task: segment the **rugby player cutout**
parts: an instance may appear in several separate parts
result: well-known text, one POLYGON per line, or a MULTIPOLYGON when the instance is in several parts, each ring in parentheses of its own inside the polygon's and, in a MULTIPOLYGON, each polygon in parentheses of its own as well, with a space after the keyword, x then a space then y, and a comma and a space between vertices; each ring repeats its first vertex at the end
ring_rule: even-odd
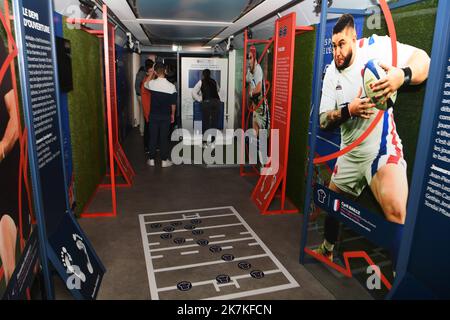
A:
MULTIPOLYGON (((402 86, 417 85, 425 81, 428 76, 430 61, 428 54, 423 50, 397 42, 398 54, 398 67, 392 66, 392 47, 390 37, 373 35, 369 38, 357 39, 353 15, 345 14, 338 20, 333 29, 332 43, 333 47, 333 61, 327 70, 324 78, 320 108, 320 129, 325 130, 332 130, 340 126, 341 132, 341 150, 363 135, 381 110, 377 109, 374 101, 365 96, 362 73, 367 62, 376 58, 387 75, 371 85, 371 89, 379 93, 376 98, 378 104, 385 102, 402 86)), ((369 186, 388 221, 404 225, 408 193, 407 166, 403 153, 402 143, 396 129, 392 107, 388 107, 383 117, 368 137, 354 149, 338 158, 329 185, 329 189, 352 199, 359 197, 366 186, 369 186)), ((339 221, 327 215, 325 222, 325 230, 324 241, 315 252, 333 260, 333 249, 338 237, 339 221)))
MULTIPOLYGON (((259 162, 262 170, 267 162, 267 159, 263 157, 261 150, 258 149, 259 137, 260 129, 266 130, 270 130, 270 115, 268 103, 265 95, 266 91, 263 70, 257 59, 257 51, 255 46, 251 46, 249 49, 248 60, 248 65, 246 77, 246 82, 249 83, 249 89, 248 93, 250 101, 250 110, 252 110, 252 125, 257 139, 250 138, 250 144, 255 145, 258 150, 259 162)), ((267 143, 267 139, 264 143, 267 143)))

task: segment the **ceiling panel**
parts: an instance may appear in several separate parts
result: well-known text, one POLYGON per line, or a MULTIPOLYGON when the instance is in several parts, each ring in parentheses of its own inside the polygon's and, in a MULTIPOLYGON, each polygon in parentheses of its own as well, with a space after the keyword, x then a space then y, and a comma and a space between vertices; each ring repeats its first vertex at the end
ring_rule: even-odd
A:
POLYGON ((149 19, 194 20, 219 21, 227 21, 231 22, 238 18, 244 13, 263 1, 264 0, 175 0, 128 0, 129 4, 134 10, 137 18, 149 19))
POLYGON ((218 27, 198 27, 174 26, 170 26, 162 25, 164 26, 153 25, 149 26, 143 25, 149 35, 153 40, 154 43, 163 44, 185 44, 194 42, 199 44, 203 44, 209 41, 212 37, 224 28, 218 27))
POLYGON ((192 21, 223 22, 232 23, 264 1, 265 0, 151 0, 127 0, 137 19, 183 20, 184 22, 180 24, 174 23, 174 25, 163 25, 158 21, 142 21, 134 20, 141 24, 153 44, 187 44, 191 42, 204 44, 210 41, 214 36, 222 31, 225 26, 213 26, 208 23, 204 26, 197 26, 188 24, 192 21))

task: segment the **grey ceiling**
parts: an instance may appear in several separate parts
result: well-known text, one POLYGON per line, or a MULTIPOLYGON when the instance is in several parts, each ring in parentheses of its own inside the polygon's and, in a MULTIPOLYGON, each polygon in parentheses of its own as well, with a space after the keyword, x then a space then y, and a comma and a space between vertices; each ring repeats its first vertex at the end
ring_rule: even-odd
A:
MULTIPOLYGON (((213 21, 226 22, 233 22, 265 0, 127 0, 130 6, 138 19, 155 19, 178 20, 213 21)), ((148 25, 142 24, 143 27, 153 44, 168 44, 195 45, 204 44, 208 42, 224 28, 222 27, 213 26, 161 25, 148 25)))

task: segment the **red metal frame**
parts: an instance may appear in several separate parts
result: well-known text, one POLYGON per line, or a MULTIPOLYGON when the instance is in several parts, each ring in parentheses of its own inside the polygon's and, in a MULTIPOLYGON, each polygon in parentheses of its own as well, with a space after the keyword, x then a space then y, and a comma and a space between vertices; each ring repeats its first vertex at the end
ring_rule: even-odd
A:
POLYGON ((314 31, 314 27, 310 26, 297 26, 296 29, 296 35, 299 35, 307 32, 314 31))
MULTIPOLYGON (((96 24, 103 25, 104 23, 104 17, 103 15, 103 19, 87 19, 73 18, 69 18, 65 21, 70 24, 96 24)), ((105 6, 102 8, 105 9, 105 6)))
MULTIPOLYGON (((251 196, 260 209, 262 215, 287 214, 292 214, 300 212, 297 208, 293 209, 286 209, 286 201, 290 202, 286 195, 288 160, 289 150, 291 113, 289 109, 286 118, 286 123, 284 145, 284 152, 281 156, 280 170, 283 171, 276 174, 277 180, 273 190, 270 193, 265 202, 262 202, 258 197, 261 193, 261 186, 264 190, 265 181, 268 177, 261 177, 251 196), (273 198, 280 198, 281 202, 280 209, 276 210, 269 210, 269 207, 273 200, 273 198)), ((279 37, 278 32, 280 20, 279 18, 275 23, 275 32, 273 40, 268 40, 275 43, 274 56, 274 67, 272 83, 273 83, 271 110, 272 117, 274 117, 275 111, 276 88, 277 78, 278 48, 277 49, 279 37)), ((306 26, 295 27, 295 15, 291 22, 295 33, 291 40, 291 57, 293 58, 295 50, 295 39, 297 35, 314 30, 314 27, 306 26)), ((291 107, 292 103, 293 75, 294 62, 291 58, 290 70, 291 78, 288 84, 288 97, 287 106, 291 107)), ((267 52, 270 42, 265 49, 267 52)), ((271 150, 273 147, 271 142, 271 144, 271 150)), ((272 120, 272 125, 275 123, 272 120)), ((291 205, 295 207, 292 203, 291 205)))
POLYGON ((272 42, 269 40, 255 40, 251 39, 246 41, 248 42, 246 43, 251 44, 259 44, 272 42))
POLYGON ((106 98, 106 108, 109 163, 109 174, 105 175, 109 178, 110 182, 105 184, 100 183, 83 209, 82 217, 117 217, 117 206, 116 187, 132 187, 133 179, 136 174, 125 154, 119 142, 118 125, 117 104, 115 56, 115 28, 108 20, 108 7, 103 4, 103 15, 102 19, 83 19, 71 18, 67 19, 67 23, 76 24, 83 24, 82 29, 90 34, 94 35, 103 40, 104 51, 106 98), (107 189, 111 187, 112 208, 112 212, 108 212, 90 213, 86 212, 92 201, 100 189, 107 189), (86 24, 94 24, 103 25, 103 30, 96 30, 90 29, 84 26, 86 24), (125 179, 126 183, 116 183, 116 177, 121 176, 125 179), (116 164, 118 169, 116 175, 116 164))
MULTIPOLYGON (((325 264, 349 278, 351 278, 352 274, 350 265, 349 261, 350 259, 361 258, 366 260, 370 266, 377 266, 365 251, 344 252, 343 256, 345 265, 345 268, 331 261, 324 256, 316 253, 310 249, 305 248, 305 253, 309 255, 315 259, 325 264)), ((388 290, 391 290, 392 285, 378 268, 375 268, 374 270, 376 274, 381 280, 388 290)))

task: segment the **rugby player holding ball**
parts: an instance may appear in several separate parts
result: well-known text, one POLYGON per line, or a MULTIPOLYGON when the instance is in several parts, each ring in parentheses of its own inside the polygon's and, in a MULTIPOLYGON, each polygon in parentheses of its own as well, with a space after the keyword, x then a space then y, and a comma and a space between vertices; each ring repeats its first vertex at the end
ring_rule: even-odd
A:
MULTIPOLYGON (((332 39, 334 62, 328 68, 324 78, 320 110, 320 126, 322 130, 332 130, 339 126, 341 130, 341 150, 362 136, 371 124, 390 98, 403 86, 420 84, 427 79, 431 60, 425 51, 408 45, 397 43, 398 53, 398 67, 392 66, 392 49, 390 36, 374 36, 357 40, 353 16, 345 13, 334 26, 332 39), (364 88, 363 75, 366 64, 373 59, 379 62, 379 66, 385 70, 386 76, 371 84, 371 88, 364 88), (366 97, 364 93, 372 90, 379 93, 373 100, 366 97)), ((405 162, 400 138, 396 130, 392 107, 388 107, 381 120, 367 138, 354 149, 338 158, 331 179, 329 189, 354 199, 360 195, 365 187, 369 185, 387 220, 399 224, 405 224, 406 208, 408 193, 408 185, 405 162)), ((327 215, 325 222, 325 240, 315 252, 333 260, 333 249, 338 237, 339 221, 327 215)))

